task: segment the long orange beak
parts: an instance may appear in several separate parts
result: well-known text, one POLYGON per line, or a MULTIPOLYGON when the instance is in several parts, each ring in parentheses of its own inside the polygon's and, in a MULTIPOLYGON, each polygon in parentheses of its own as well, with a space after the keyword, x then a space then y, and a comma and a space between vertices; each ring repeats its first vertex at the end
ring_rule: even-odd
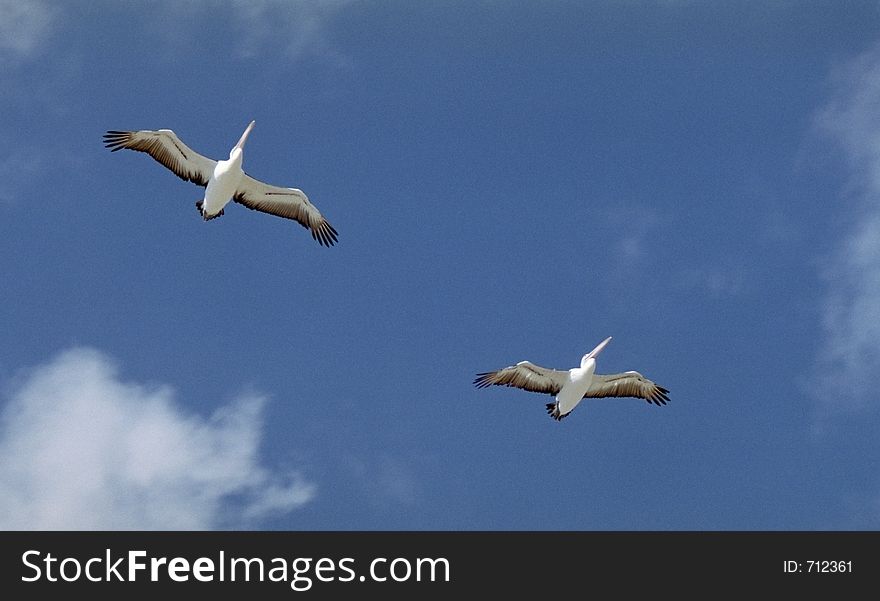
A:
POLYGON ((234 148, 244 149, 242 148, 249 134, 253 128, 255 124, 255 120, 252 120, 242 135, 240 139, 234 148))
POLYGON ((587 356, 589 358, 594 358, 604 349, 607 344, 611 341, 612 337, 609 337, 604 340, 591 351, 587 356))

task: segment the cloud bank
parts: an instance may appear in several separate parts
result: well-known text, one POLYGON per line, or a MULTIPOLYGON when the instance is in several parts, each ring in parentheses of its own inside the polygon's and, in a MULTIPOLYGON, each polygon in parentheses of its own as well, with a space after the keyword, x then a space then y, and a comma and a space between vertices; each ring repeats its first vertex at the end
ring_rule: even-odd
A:
POLYGON ((827 286, 823 307, 824 342, 817 363, 823 379, 818 384, 819 399, 830 412, 853 412, 875 409, 876 395, 873 382, 880 371, 880 118, 880 44, 834 72, 834 90, 830 101, 818 115, 817 122, 822 131, 832 136, 844 151, 852 170, 852 185, 857 192, 857 201, 848 220, 850 228, 827 263, 823 275, 827 286))
POLYGON ((241 396, 206 419, 186 412, 174 402, 172 391, 166 387, 147 387, 120 380, 114 363, 94 349, 74 347, 25 375, 6 397, 0 419, 0 530, 62 529, 129 530, 245 528, 266 517, 291 511, 312 499, 316 488, 295 473, 277 474, 260 465, 259 450, 264 399, 256 395, 241 396))

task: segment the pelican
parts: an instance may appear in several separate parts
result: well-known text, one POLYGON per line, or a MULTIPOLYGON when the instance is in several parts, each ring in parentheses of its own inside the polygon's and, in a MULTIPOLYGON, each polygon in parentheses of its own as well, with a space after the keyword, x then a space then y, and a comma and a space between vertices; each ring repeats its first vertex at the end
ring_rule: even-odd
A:
POLYGON ((613 338, 609 336, 581 358, 580 366, 566 371, 545 368, 526 361, 496 371, 479 373, 474 381, 476 388, 484 388, 493 385, 500 385, 519 388, 524 390, 555 395, 555 402, 546 404, 548 414, 557 421, 565 417, 585 398, 618 397, 636 397, 658 405, 664 405, 669 401, 668 390, 656 384, 635 371, 607 375, 595 374, 596 357, 613 338))
POLYGON ((105 146, 113 152, 124 148, 147 153, 182 179, 206 188, 204 197, 196 202, 196 206, 205 221, 224 215, 224 207, 232 200, 251 209, 294 220, 310 230, 313 238, 322 246, 331 246, 337 242, 337 231, 330 225, 300 189, 273 186, 252 178, 242 171, 242 159, 243 147, 256 122, 251 120, 238 142, 230 151, 228 160, 215 161, 197 153, 184 144, 173 131, 168 129, 132 131, 108 130, 104 136, 105 146))

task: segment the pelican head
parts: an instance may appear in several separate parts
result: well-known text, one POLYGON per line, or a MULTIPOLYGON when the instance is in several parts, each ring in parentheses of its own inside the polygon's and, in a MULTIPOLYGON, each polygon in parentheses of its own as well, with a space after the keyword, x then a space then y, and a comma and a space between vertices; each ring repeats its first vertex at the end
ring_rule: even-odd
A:
POLYGON ((605 348, 612 338, 610 336, 604 340, 596 346, 593 350, 586 354, 582 357, 581 366, 586 368, 586 364, 591 360, 595 360, 596 356, 605 348))
POLYGON ((240 139, 230 152, 230 158, 232 158, 233 153, 237 150, 242 151, 248 136, 253 128, 255 124, 255 120, 252 120, 243 133, 240 139))

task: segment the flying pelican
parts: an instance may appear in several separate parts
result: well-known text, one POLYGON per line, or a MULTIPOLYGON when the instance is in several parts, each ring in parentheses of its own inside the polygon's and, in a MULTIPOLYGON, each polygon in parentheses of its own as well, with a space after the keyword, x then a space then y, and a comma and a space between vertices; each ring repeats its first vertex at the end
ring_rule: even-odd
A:
POLYGON ((215 161, 197 153, 184 144, 170 129, 131 131, 108 130, 104 137, 105 146, 114 152, 123 148, 147 153, 182 179, 206 188, 204 198, 196 202, 196 207, 206 221, 224 214, 224 208, 229 201, 233 200, 251 209, 294 220, 310 230, 313 238, 321 245, 330 246, 337 242, 337 232, 327 221, 301 190, 270 185, 257 180, 244 173, 241 166, 243 147, 256 122, 251 120, 238 142, 230 151, 228 160, 215 161))
POLYGON ((557 421, 565 417, 585 398, 616 397, 636 397, 658 405, 664 405, 669 401, 667 389, 659 386, 636 371, 607 375, 595 374, 596 357, 613 338, 608 337, 588 353, 583 356, 579 367, 565 371, 545 368, 526 361, 496 371, 479 373, 474 381, 476 388, 484 388, 493 385, 503 385, 556 396, 555 402, 546 404, 548 414, 557 421))

